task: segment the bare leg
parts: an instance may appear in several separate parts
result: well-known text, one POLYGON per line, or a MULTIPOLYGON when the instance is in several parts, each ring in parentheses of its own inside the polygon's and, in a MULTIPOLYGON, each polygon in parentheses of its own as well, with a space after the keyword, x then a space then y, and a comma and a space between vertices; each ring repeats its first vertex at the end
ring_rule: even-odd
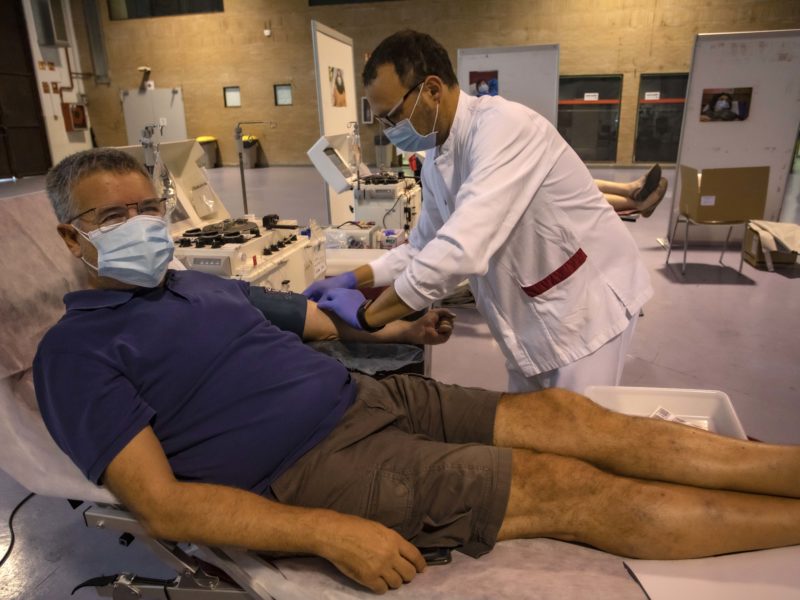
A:
POLYGON ((623 211, 638 211, 638 205, 629 197, 603 192, 604 197, 611 205, 614 210, 618 212, 623 211))
POLYGON ((647 482, 608 474, 578 460, 514 449, 511 492, 508 506, 498 539, 545 537, 582 542, 619 555, 650 559, 669 559, 692 558, 732 552, 800 544, 800 500, 696 488, 664 483, 647 482))
POLYGON ((636 191, 642 188, 645 178, 644 174, 641 178, 626 183, 597 179, 594 180, 600 191, 606 195, 610 194, 615 196, 619 196, 631 199, 636 191))
POLYGON ((628 197, 634 201, 639 202, 643 201, 655 191, 662 179, 660 165, 654 164, 645 175, 633 181, 626 183, 596 179, 595 182, 601 192, 617 196, 628 197))
POLYGON ((728 490, 800 498, 800 446, 781 446, 751 442, 720 436, 690 427, 653 419, 627 416, 606 410, 583 396, 567 390, 551 389, 533 393, 503 396, 498 406, 494 428, 494 443, 499 446, 523 448, 577 458, 611 473, 642 479, 654 480, 713 489, 728 490))

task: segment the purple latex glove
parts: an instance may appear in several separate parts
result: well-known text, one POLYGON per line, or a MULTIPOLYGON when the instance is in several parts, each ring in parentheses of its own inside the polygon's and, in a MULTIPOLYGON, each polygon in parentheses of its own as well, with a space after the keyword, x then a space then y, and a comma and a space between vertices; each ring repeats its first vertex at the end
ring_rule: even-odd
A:
POLYGON ((338 288, 342 288, 353 289, 357 287, 356 282, 355 272, 349 271, 340 275, 315 281, 307 288, 302 292, 306 297, 313 301, 318 302, 327 291, 338 288))
POLYGON ((328 310, 334 313, 347 324, 356 329, 362 329, 357 317, 357 312, 360 307, 365 301, 364 295, 359 290, 340 288, 336 288, 325 292, 316 305, 321 309, 328 310))

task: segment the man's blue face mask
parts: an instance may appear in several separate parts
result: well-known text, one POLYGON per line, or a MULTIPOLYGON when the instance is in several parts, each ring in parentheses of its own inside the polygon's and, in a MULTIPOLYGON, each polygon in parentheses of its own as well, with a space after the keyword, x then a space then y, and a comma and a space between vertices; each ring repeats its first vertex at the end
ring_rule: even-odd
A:
MULTIPOLYGON (((414 127, 410 119, 416 108, 421 96, 420 92, 408 118, 404 119, 392 127, 386 128, 384 133, 388 139, 402 151, 414 152, 432 149, 436 146, 436 125, 438 118, 439 105, 437 102, 435 118, 431 133, 422 136, 414 127)), ((419 85, 424 85, 424 82, 419 85)))
POLYGON ((109 230, 96 229, 87 233, 75 228, 86 239, 96 247, 98 256, 96 267, 83 260, 91 268, 96 270, 99 276, 111 278, 127 284, 144 287, 155 287, 160 283, 174 254, 174 245, 170 236, 166 220, 162 217, 138 215, 109 230))

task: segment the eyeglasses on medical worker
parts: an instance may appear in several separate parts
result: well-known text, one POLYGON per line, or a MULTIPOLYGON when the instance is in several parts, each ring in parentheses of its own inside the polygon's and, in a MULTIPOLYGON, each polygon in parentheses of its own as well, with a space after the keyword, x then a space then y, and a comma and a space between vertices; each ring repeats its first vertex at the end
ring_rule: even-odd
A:
POLYGON ((410 88, 396 104, 383 116, 375 116, 375 118, 384 128, 394 127, 397 123, 390 117, 400 109, 410 94, 419 88, 425 82, 425 78, 410 88))
POLYGON ((129 219, 134 208, 137 215, 164 217, 175 207, 175 200, 173 196, 152 198, 130 203, 112 204, 89 209, 66 221, 70 224, 79 219, 96 226, 102 231, 107 231, 121 225, 129 219))

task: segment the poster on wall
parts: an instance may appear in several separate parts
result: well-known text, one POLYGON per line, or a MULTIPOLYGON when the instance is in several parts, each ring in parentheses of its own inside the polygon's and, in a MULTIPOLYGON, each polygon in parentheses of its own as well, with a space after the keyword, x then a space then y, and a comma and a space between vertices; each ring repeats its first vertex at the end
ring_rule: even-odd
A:
POLYGON ((719 121, 742 121, 747 119, 750 111, 752 91, 752 87, 745 88, 709 88, 703 90, 702 95, 700 121, 704 122, 719 121))
POLYGON ((499 84, 498 81, 498 71, 469 71, 469 94, 475 96, 480 96, 489 95, 494 96, 498 95, 499 84))
POLYGON ((344 80, 344 74, 342 68, 328 67, 328 72, 331 89, 332 106, 337 107, 343 107, 347 106, 345 85, 344 80))

